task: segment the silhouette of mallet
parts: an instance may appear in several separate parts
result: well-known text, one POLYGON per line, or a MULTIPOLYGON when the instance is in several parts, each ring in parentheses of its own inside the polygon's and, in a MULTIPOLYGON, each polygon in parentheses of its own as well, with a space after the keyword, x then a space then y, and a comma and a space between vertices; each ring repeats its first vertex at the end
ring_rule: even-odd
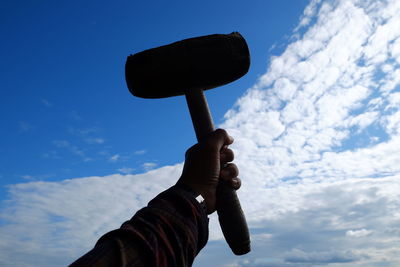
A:
MULTIPOLYGON (((185 94, 196 135, 199 142, 214 130, 214 124, 203 91, 224 85, 238 79, 248 72, 250 64, 249 50, 245 40, 239 33, 234 32, 230 34, 217 34, 187 39, 163 46, 143 51, 128 57, 125 68, 127 86, 133 95, 144 98, 161 98, 181 95, 185 94)), ((220 225, 226 240, 235 255, 242 255, 250 252, 250 241, 248 228, 236 191, 224 182, 220 181, 217 191, 217 200, 216 204, 220 225)))

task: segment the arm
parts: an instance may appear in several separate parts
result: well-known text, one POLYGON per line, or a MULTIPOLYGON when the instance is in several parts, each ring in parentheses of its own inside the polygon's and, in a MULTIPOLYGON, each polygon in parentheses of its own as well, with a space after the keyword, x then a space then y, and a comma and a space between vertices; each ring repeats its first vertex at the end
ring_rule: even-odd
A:
POLYGON ((223 179, 229 182, 237 190, 240 186, 240 181, 237 177, 238 171, 236 166, 229 162, 233 160, 233 152, 226 147, 234 141, 224 130, 216 130, 204 142, 195 145, 187 151, 184 168, 181 176, 176 185, 158 195, 147 206, 136 213, 131 220, 124 223, 121 228, 108 233, 99 239, 94 248, 75 262, 71 266, 165 266, 191 266, 195 257, 206 244, 208 239, 208 220, 207 215, 215 211, 216 189, 219 179, 223 179), (204 198, 204 204, 199 203, 196 199, 199 194, 204 198), (224 165, 222 171, 220 165, 224 165))

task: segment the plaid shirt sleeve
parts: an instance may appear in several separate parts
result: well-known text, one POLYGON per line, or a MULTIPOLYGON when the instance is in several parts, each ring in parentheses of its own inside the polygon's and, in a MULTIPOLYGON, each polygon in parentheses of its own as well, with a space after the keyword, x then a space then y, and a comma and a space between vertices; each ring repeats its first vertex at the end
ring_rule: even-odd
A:
POLYGON ((100 267, 119 266, 191 266, 195 257, 206 244, 208 239, 208 220, 206 212, 204 208, 191 194, 179 187, 175 186, 161 193, 151 201, 149 202, 148 206, 140 210, 128 221, 122 224, 120 228, 106 234, 100 238, 93 249, 70 265, 71 267, 92 266, 100 267))

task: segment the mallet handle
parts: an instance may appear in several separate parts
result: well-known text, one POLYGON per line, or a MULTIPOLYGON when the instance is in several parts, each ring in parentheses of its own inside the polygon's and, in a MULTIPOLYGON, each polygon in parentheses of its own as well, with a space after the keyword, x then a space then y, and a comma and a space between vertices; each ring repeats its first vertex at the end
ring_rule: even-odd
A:
MULTIPOLYGON (((221 228, 225 238, 228 244, 235 255, 242 255, 248 253, 250 250, 250 241, 248 228, 246 220, 235 190, 224 182, 220 180, 217 190, 217 201, 216 206, 221 228)), ((212 118, 203 90, 199 89, 197 90, 190 90, 185 95, 196 135, 197 139, 199 142, 215 129, 212 118)))

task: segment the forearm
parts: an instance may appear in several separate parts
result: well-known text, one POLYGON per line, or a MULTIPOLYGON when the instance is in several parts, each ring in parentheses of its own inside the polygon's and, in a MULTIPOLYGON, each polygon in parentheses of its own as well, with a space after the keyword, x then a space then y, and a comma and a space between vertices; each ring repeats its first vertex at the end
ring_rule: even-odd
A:
POLYGON ((122 225, 120 229, 110 232, 102 237, 96 244, 95 248, 72 264, 72 266, 191 266, 194 258, 205 245, 208 238, 208 220, 205 211, 194 198, 177 188, 173 187, 168 190, 164 191, 151 201, 148 206, 137 212, 133 218, 122 225))

